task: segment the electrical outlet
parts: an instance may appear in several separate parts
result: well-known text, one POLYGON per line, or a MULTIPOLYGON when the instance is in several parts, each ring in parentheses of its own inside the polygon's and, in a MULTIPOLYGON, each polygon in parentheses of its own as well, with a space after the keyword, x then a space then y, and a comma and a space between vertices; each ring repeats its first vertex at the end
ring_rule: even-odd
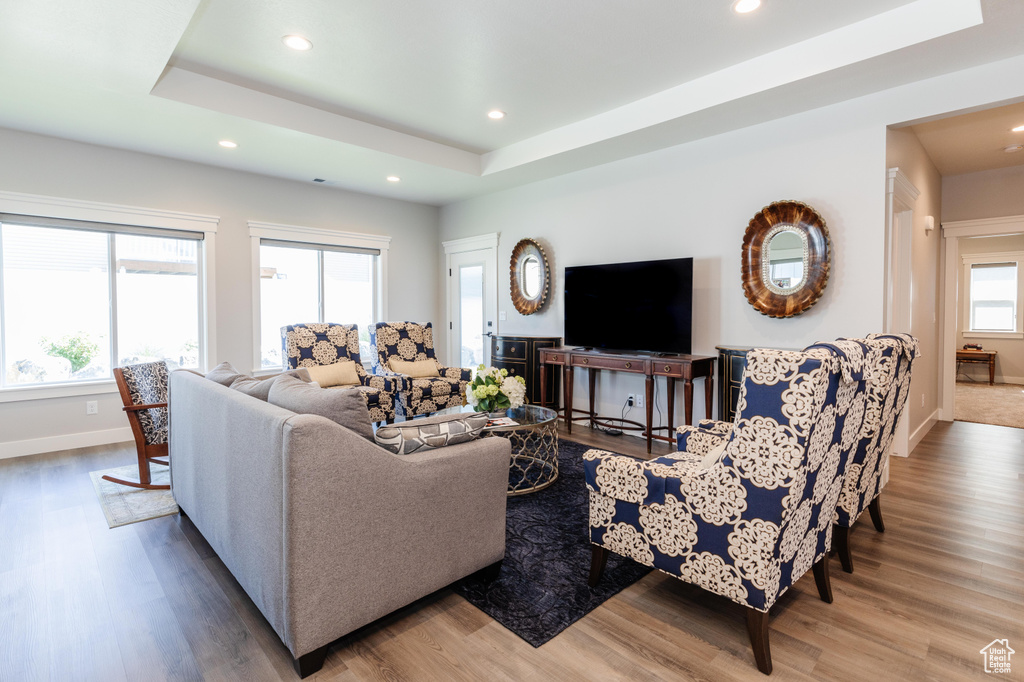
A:
POLYGON ((636 394, 634 403, 636 407, 640 408, 644 408, 644 397, 640 394, 636 394))
POLYGON ((98 414, 98 402, 94 400, 92 401, 87 401, 86 406, 86 415, 94 415, 98 414))

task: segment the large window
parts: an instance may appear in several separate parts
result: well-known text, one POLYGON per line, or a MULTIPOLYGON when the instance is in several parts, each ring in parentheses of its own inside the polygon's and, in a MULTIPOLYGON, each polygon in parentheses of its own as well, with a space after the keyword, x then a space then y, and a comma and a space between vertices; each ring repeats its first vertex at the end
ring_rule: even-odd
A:
POLYGON ((0 388, 111 379, 113 367, 138 362, 165 360, 171 368, 198 367, 202 341, 199 296, 199 269, 202 233, 178 232, 22 217, 7 215, 0 220, 0 380, 0 388))
POLYGON ((1008 253, 964 256, 966 294, 965 298, 966 308, 964 319, 966 323, 965 333, 1005 334, 1021 332, 1020 308, 1021 300, 1020 261, 1024 259, 1024 254, 1008 253))
POLYGON ((377 317, 379 250, 262 239, 259 246, 260 354, 261 368, 280 368, 283 364, 280 328, 289 324, 316 322, 332 322, 342 324, 358 324, 360 332, 360 353, 364 362, 370 362, 369 332, 377 317))

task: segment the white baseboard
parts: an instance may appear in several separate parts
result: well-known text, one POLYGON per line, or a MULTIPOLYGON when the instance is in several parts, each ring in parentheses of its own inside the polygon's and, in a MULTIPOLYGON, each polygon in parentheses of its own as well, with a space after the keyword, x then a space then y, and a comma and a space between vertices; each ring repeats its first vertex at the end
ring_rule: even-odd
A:
POLYGON ((130 427, 124 427, 113 429, 95 431, 0 443, 0 459, 32 455, 70 449, 123 442, 133 440, 133 435, 130 427))
POLYGON ((928 416, 924 422, 910 435, 909 450, 911 454, 916 447, 924 437, 939 420, 941 415, 941 409, 936 409, 932 414, 928 416))
POLYGON ((1024 385, 1024 377, 1006 376, 1001 377, 997 375, 995 380, 1000 383, 1013 384, 1020 385, 1024 385))

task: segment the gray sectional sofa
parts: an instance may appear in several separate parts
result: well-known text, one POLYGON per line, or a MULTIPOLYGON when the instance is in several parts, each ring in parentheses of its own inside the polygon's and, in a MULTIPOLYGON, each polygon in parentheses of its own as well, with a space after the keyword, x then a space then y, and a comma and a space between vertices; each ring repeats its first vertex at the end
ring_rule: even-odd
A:
POLYGON ((505 546, 505 506, 510 448, 507 438, 488 438, 408 456, 397 456, 325 417, 292 412, 186 371, 177 371, 170 378, 170 451, 172 490, 175 499, 255 603, 294 657, 297 672, 303 677, 321 668, 329 643, 393 611, 477 571, 493 566, 503 558, 505 546))

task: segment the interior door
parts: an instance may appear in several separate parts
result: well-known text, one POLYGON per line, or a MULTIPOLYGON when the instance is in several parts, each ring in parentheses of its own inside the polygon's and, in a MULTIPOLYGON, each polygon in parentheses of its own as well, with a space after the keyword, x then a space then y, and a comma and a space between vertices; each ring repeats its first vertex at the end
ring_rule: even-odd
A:
POLYGON ((449 342, 449 362, 462 367, 476 367, 481 364, 490 365, 490 340, 487 332, 496 332, 494 325, 496 313, 493 293, 490 289, 495 286, 492 270, 490 248, 449 254, 449 303, 450 319, 449 342))

